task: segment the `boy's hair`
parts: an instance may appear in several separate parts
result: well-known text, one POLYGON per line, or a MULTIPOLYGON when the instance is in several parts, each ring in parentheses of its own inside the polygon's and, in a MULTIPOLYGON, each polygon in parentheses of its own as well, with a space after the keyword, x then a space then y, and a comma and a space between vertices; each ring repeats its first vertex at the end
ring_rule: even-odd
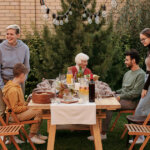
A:
POLYGON ((124 54, 126 55, 124 56, 130 56, 132 61, 132 59, 135 59, 136 64, 139 64, 140 58, 139 53, 136 49, 132 49, 124 54))
POLYGON ((15 77, 19 77, 23 72, 23 74, 27 74, 28 73, 28 69, 26 68, 24 64, 20 63, 18 63, 14 66, 13 71, 14 78, 15 77))

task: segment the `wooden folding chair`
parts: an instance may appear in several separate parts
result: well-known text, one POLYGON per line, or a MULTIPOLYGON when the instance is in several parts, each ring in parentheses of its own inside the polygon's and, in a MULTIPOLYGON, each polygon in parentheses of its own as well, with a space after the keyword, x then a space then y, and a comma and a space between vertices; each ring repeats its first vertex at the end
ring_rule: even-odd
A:
POLYGON ((129 136, 130 135, 134 135, 136 136, 134 140, 133 141, 133 142, 130 147, 129 150, 132 150, 136 142, 141 135, 146 136, 146 138, 141 147, 140 146, 140 150, 143 150, 150 138, 150 126, 148 125, 147 125, 150 120, 150 114, 149 114, 143 124, 144 125, 132 124, 127 124, 125 125, 128 131, 129 136))
MULTIPOLYGON (((126 117, 128 121, 128 124, 137 124, 142 125, 146 119, 148 117, 146 116, 137 116, 133 115, 129 115, 126 117)), ((121 139, 123 139, 127 132, 128 131, 126 127, 125 128, 121 136, 121 139)))
POLYGON ((134 114, 135 110, 119 110, 119 111, 115 120, 110 130, 112 132, 114 129, 117 123, 117 122, 119 119, 121 115, 121 114, 125 114, 129 113, 134 114))
MULTIPOLYGON (((38 123, 38 121, 36 120, 23 121, 19 121, 19 120, 16 115, 12 108, 11 109, 11 105, 10 105, 8 100, 4 97, 3 96, 3 101, 4 101, 7 107, 6 114, 6 124, 9 125, 18 125, 33 124, 38 123), (13 116, 14 122, 9 122, 9 120, 10 114, 12 118, 13 116)), ((22 133, 23 132, 30 144, 33 149, 36 150, 36 148, 29 137, 23 125, 21 128, 22 133)), ((22 140, 25 141, 22 135, 23 134, 19 134, 22 140)))
MULTIPOLYGON (((0 136, 6 136, 10 137, 11 142, 13 143, 17 150, 21 150, 19 146, 16 142, 13 136, 18 135, 19 135, 19 133, 23 125, 6 125, 6 124, 1 116, 0 117, 0 124, 1 122, 0 131, 0 136)), ((3 149, 3 150, 7 150, 7 148, 5 144, 5 140, 4 142, 0 137, 0 143, 3 149)))

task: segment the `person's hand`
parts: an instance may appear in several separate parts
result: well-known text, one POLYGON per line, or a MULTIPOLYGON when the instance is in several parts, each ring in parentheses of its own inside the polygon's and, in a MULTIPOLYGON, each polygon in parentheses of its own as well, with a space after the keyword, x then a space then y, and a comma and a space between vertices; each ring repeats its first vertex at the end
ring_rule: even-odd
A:
POLYGON ((144 98, 147 94, 148 91, 143 89, 141 95, 142 98, 144 98))
POLYGON ((119 102, 120 100, 120 96, 117 96, 116 98, 119 102))

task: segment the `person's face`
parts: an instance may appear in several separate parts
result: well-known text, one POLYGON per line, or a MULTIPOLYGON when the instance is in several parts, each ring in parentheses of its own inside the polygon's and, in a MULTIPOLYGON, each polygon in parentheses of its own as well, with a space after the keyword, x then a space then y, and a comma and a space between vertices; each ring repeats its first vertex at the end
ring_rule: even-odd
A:
POLYGON ((6 40, 8 40, 8 43, 11 45, 15 45, 17 41, 17 39, 18 39, 20 35, 18 34, 16 34, 16 30, 12 29, 8 29, 6 35, 6 40))
POLYGON ((125 60, 125 64, 127 68, 132 68, 132 67, 135 62, 134 58, 133 61, 130 56, 126 56, 125 60))
POLYGON ((24 83, 26 79, 26 75, 23 73, 17 78, 19 78, 19 82, 22 83, 24 83))
POLYGON ((88 61, 86 60, 81 60, 81 64, 80 65, 83 69, 87 67, 88 61))
POLYGON ((142 34, 140 34, 140 40, 143 45, 146 46, 150 45, 150 38, 142 34))

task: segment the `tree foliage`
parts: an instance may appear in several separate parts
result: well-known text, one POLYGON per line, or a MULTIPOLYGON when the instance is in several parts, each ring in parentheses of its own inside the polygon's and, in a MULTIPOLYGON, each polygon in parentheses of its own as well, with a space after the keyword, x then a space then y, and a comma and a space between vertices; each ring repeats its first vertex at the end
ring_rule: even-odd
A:
MULTIPOLYGON (((55 78, 60 73, 66 73, 67 67, 75 64, 74 59, 76 54, 80 52, 86 53, 90 58, 88 66, 94 73, 99 75, 100 79, 110 84, 113 89, 117 89, 121 86, 122 78, 126 70, 124 63, 124 52, 132 48, 136 48, 140 53, 141 57, 141 61, 140 65, 144 68, 144 61, 146 53, 146 49, 142 45, 139 39, 139 35, 140 31, 146 27, 150 27, 150 20, 149 22, 150 14, 150 0, 126 0, 125 4, 119 12, 119 17, 117 21, 113 25, 113 21, 107 22, 107 26, 105 20, 105 19, 101 17, 101 21, 99 25, 95 24, 96 23, 89 24, 81 17, 84 10, 83 9, 81 4, 81 0, 73 0, 72 10, 73 14, 69 18, 69 23, 62 26, 55 26, 54 32, 52 32, 47 25, 44 25, 41 32, 35 30, 33 35, 28 34, 26 41, 30 48, 31 56, 31 72, 30 72, 27 84, 27 93, 30 93, 37 83, 41 81, 42 78, 55 78)), ((96 4, 96 0, 86 0, 85 3, 86 6, 92 6, 87 9, 91 12, 95 12, 96 4)), ((62 11, 57 14, 64 14, 68 8, 71 1, 69 0, 61 0, 62 6, 62 11)))

